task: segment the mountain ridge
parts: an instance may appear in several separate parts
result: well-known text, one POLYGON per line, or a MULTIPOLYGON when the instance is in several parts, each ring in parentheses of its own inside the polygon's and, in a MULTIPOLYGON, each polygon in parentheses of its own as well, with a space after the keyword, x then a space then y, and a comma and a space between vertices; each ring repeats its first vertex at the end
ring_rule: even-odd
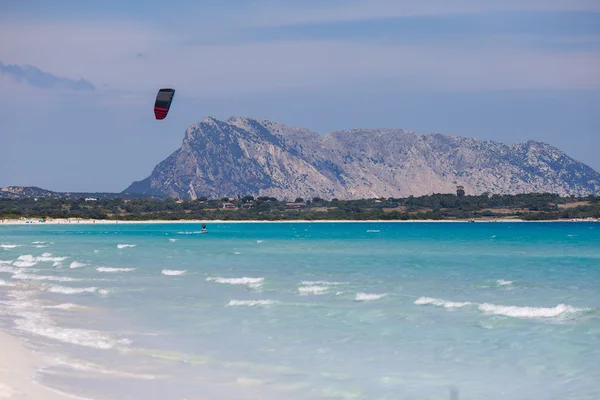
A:
POLYGON ((402 197, 454 192, 457 185, 463 185, 468 194, 494 193, 509 194, 532 192, 550 192, 565 195, 584 195, 600 193, 600 174, 587 165, 573 159, 557 148, 546 143, 531 140, 509 145, 499 142, 434 133, 423 135, 407 130, 390 128, 337 130, 324 134, 264 119, 234 116, 224 121, 209 116, 187 128, 181 147, 157 165, 147 178, 132 183, 124 192, 189 198, 232 196, 238 194, 264 195, 281 198, 312 197, 350 199, 380 197, 402 197))

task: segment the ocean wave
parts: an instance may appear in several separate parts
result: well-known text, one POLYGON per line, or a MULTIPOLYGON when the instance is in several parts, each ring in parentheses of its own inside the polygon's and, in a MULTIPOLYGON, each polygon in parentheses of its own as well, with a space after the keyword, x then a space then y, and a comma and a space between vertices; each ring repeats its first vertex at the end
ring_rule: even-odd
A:
POLYGON ((495 282, 500 286, 508 286, 513 284, 515 282, 513 281, 506 280, 500 279, 495 282))
POLYGON ((87 264, 82 263, 75 261, 70 264, 70 268, 73 269, 80 268, 86 266, 87 264))
POLYGON ((129 272, 134 270, 137 268, 123 268, 103 267, 99 267, 95 269, 99 272, 129 272))
POLYGON ((491 314, 519 318, 549 318, 564 317, 592 310, 589 308, 579 308, 563 304, 560 304, 554 307, 524 307, 497 305, 485 303, 477 305, 482 312, 491 314))
POLYGON ((260 287, 264 281, 264 277, 256 278, 247 277, 237 278, 213 277, 208 277, 205 281, 213 281, 217 283, 225 284, 238 285, 246 285, 252 288, 260 287))
POLYGON ((49 309, 61 309, 65 310, 78 309, 86 309, 87 307, 71 303, 63 303, 61 304, 49 306, 44 306, 44 308, 49 309))
POLYGON ((0 266, 0 272, 2 272, 16 274, 23 272, 26 269, 21 269, 8 266, 0 266))
POLYGON ((6 244, 0 244, 0 248, 4 248, 6 250, 16 248, 21 246, 23 245, 6 244))
POLYGON ((0 286, 15 286, 15 284, 13 283, 8 282, 2 279, 0 279, 0 286))
POLYGON ((474 304, 470 302, 456 302, 446 301, 442 299, 433 298, 427 297, 421 297, 415 301, 415 304, 420 305, 429 305, 440 306, 446 308, 459 308, 467 306, 474 304))
POLYGON ((301 285, 311 285, 309 286, 320 285, 331 286, 342 285, 347 284, 347 282, 323 281, 303 281, 302 280, 301 285))
POLYGON ((357 293, 355 300, 358 301, 373 301, 378 300, 388 295, 386 294, 388 293, 380 294, 375 294, 361 293, 357 293))
POLYGON ((36 265, 38 263, 34 261, 22 261, 18 260, 20 261, 15 261, 14 260, 13 265, 20 268, 28 268, 36 265))
POLYGON ((29 254, 20 256, 16 259, 23 262, 28 263, 48 262, 59 263, 63 261, 69 257, 53 257, 51 253, 44 253, 40 256, 34 256, 29 254))
POLYGON ((228 306, 264 306, 276 304, 277 302, 273 300, 231 300, 228 304, 228 306))
POLYGON ((53 286, 49 288, 48 287, 47 291, 52 293, 65 294, 72 294, 89 293, 93 293, 98 291, 98 287, 92 287, 78 288, 59 286, 53 286))
POLYGON ((27 280, 51 281, 64 282, 75 281, 79 281, 80 279, 73 278, 64 276, 51 276, 37 275, 29 274, 18 272, 12 276, 12 279, 27 280))
POLYGON ((169 240, 170 242, 174 242, 178 240, 176 239, 170 238, 169 240))
POLYGON ((47 242, 41 241, 36 241, 32 242, 32 244, 44 244, 47 242))
POLYGON ((13 260, 0 260, 0 265, 5 264, 12 264, 13 262, 13 260))
POLYGON ((193 231, 191 232, 188 231, 184 232, 177 232, 177 234, 183 235, 187 235, 200 234, 203 232, 201 231, 193 231))
POLYGON ((379 230, 368 230, 365 232, 372 233, 378 233, 381 231, 379 230))
POLYGON ((126 248, 132 248, 137 246, 133 244, 117 244, 117 248, 121 249, 126 248))
POLYGON ((186 270, 172 270, 164 269, 160 272, 164 275, 171 276, 176 276, 185 274, 188 271, 186 270))
POLYGON ((427 297, 422 297, 414 302, 419 305, 429 305, 440 306, 446 308, 459 308, 467 306, 474 306, 480 311, 486 314, 498 315, 524 319, 564 318, 592 310, 591 308, 579 308, 564 304, 560 304, 554 307, 542 307, 514 306, 498 305, 487 303, 459 302, 453 302, 427 297))
POLYGON ((45 337, 65 343, 100 349, 110 349, 120 345, 126 345, 132 342, 127 339, 118 340, 105 333, 91 330, 74 328, 66 328, 57 325, 44 310, 43 305, 39 302, 28 297, 26 293, 21 292, 19 293, 11 293, 12 301, 8 302, 8 312, 16 317, 15 322, 15 327, 20 330, 36 335, 45 337))
POLYGON ((312 294, 317 295, 326 293, 328 291, 329 287, 325 286, 302 286, 298 288, 298 290, 301 295, 305 295, 312 294))

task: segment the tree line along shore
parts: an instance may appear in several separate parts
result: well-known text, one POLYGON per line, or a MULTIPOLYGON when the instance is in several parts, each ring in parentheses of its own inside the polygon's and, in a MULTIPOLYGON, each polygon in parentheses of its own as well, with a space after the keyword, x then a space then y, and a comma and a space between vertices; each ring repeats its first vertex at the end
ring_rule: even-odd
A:
POLYGON ((582 197, 570 196, 566 197, 550 193, 536 193, 509 195, 492 195, 486 193, 476 196, 466 195, 440 194, 403 198, 377 198, 353 200, 323 199, 316 197, 309 199, 296 198, 293 202, 266 196, 255 197, 250 195, 215 199, 200 198, 193 200, 179 200, 169 197, 158 199, 120 199, 70 198, 66 197, 43 198, 0 199, 0 219, 9 220, 26 218, 35 219, 62 219, 66 218, 83 219, 134 221, 153 220, 318 220, 444 220, 489 219, 550 220, 600 219, 600 196, 591 195, 582 197))

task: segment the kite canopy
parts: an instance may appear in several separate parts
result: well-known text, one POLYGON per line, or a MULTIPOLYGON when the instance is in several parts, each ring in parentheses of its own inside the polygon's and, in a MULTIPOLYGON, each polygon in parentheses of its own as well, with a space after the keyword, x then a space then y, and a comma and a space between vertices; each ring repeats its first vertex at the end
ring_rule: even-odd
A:
POLYGON ((155 103, 154 110, 155 116, 157 120, 162 120, 167 116, 175 91, 174 89, 164 88, 158 91, 155 103))

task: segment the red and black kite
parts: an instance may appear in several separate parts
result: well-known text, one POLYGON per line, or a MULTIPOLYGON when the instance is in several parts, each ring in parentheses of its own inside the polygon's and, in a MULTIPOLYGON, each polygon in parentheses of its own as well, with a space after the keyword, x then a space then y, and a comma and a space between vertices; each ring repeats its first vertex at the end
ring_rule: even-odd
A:
POLYGON ((154 110, 155 116, 157 120, 162 120, 167 116, 175 91, 174 89, 163 88, 158 91, 155 103, 154 110))

